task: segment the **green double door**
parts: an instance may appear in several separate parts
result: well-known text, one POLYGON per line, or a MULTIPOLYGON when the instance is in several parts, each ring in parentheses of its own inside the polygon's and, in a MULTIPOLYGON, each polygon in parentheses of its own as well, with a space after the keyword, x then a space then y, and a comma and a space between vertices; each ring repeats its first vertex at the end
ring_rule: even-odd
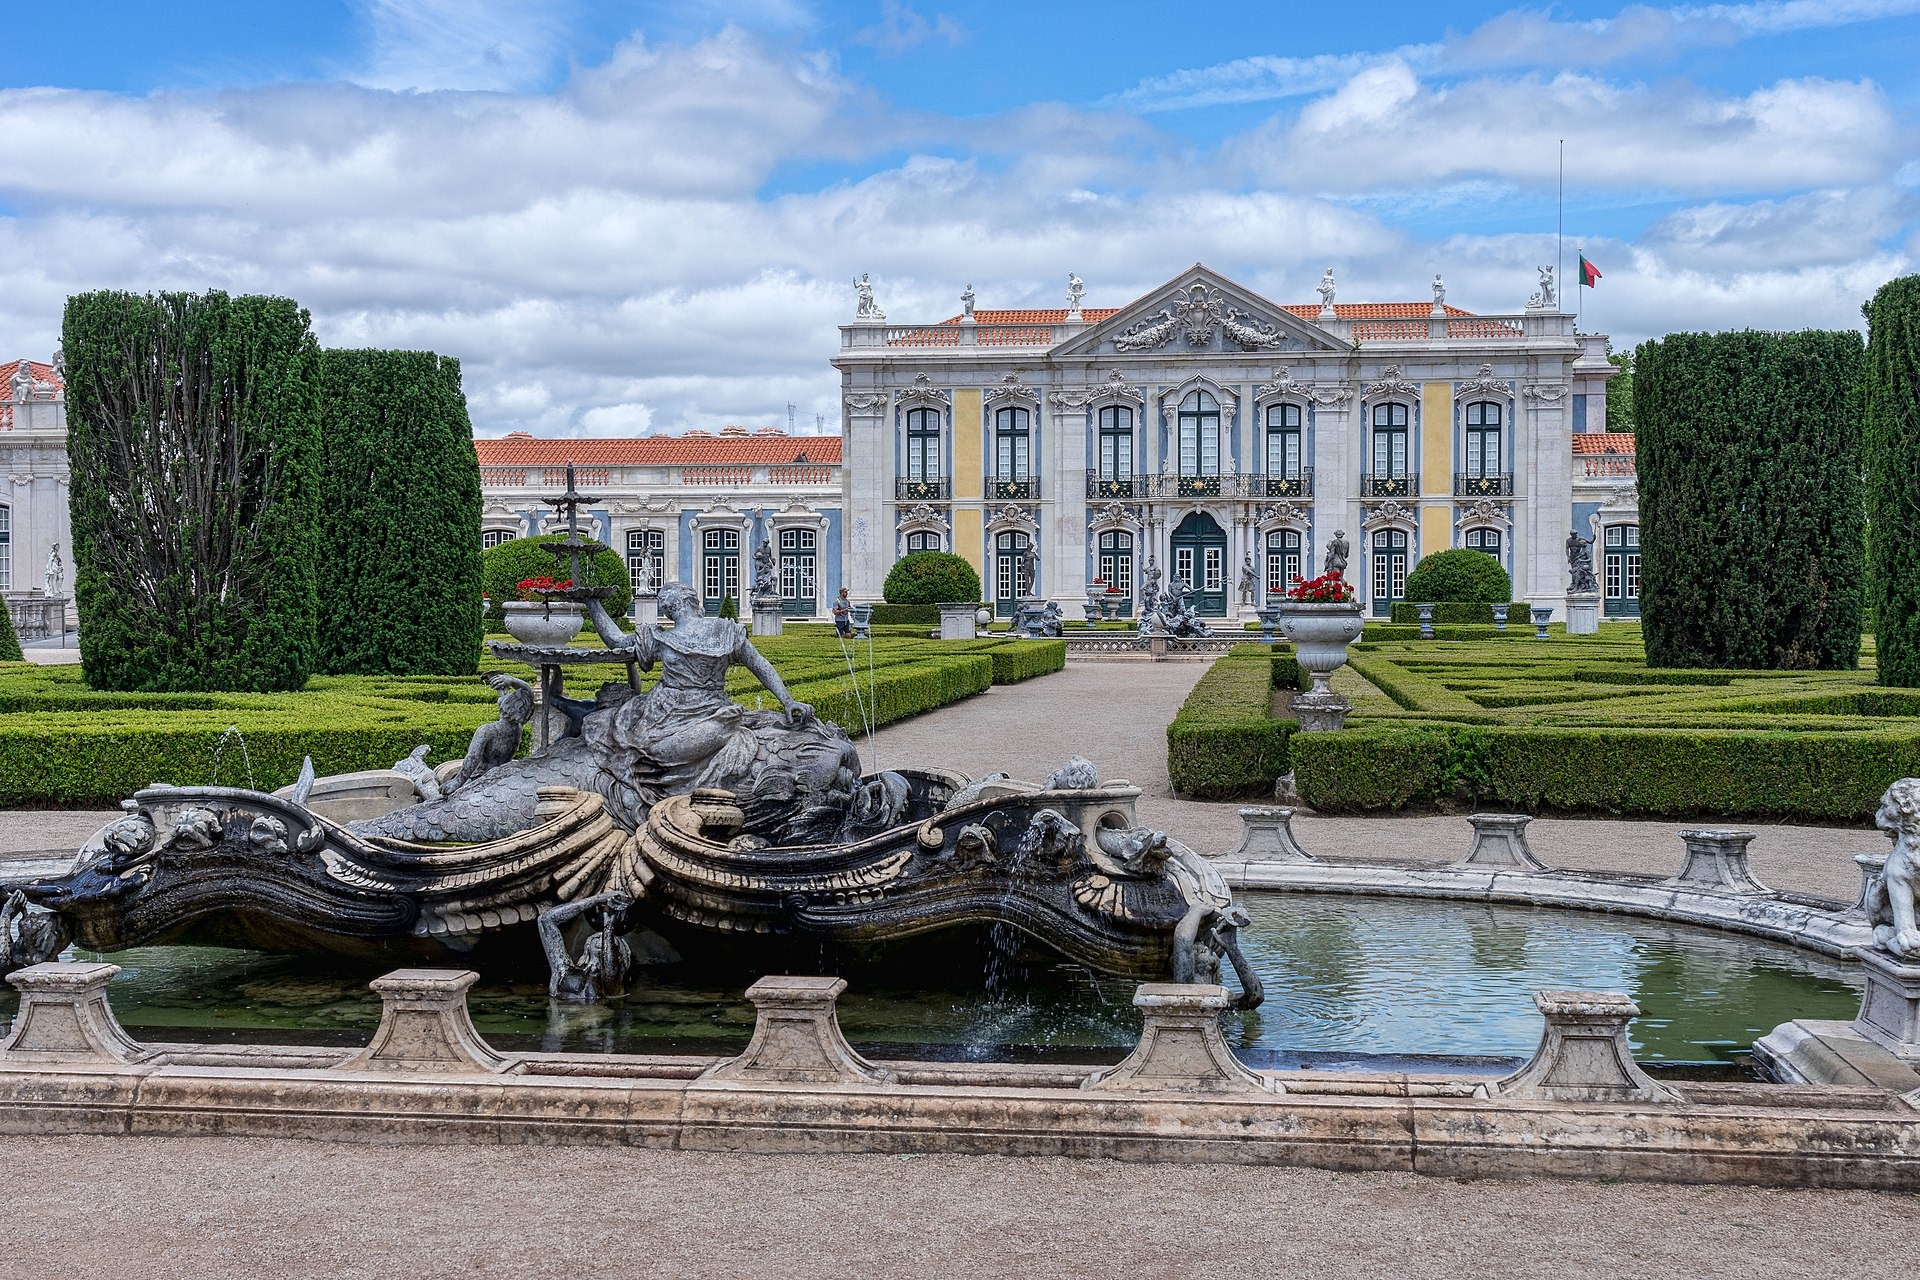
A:
POLYGON ((1170 536, 1171 578, 1185 581, 1193 589, 1192 606, 1202 616, 1224 617, 1226 613, 1227 597, 1226 534, 1212 517, 1204 512, 1192 512, 1183 519, 1170 536))

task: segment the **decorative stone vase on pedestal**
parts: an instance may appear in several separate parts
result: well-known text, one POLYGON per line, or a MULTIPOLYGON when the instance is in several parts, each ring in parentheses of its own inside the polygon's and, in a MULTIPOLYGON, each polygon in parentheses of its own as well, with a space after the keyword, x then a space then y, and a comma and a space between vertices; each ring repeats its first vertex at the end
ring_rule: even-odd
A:
POLYGON ((1535 606, 1530 609, 1532 620, 1536 628, 1535 638, 1543 640, 1550 638, 1548 629, 1553 611, 1552 607, 1545 607, 1535 606))
POLYGON ((658 620, 658 597, 656 591, 635 592, 632 610, 632 617, 639 626, 655 625, 658 620))
POLYGON ((1491 606, 1493 619, 1496 630, 1503 631, 1507 628, 1509 604, 1501 603, 1491 606))
POLYGON ((1279 604, 1270 601, 1258 608, 1257 615, 1261 623, 1260 637, 1263 642, 1272 643, 1277 639, 1276 630, 1280 627, 1282 609, 1279 604))
POLYGON ((1569 636, 1598 634, 1599 598, 1597 593, 1569 594, 1567 601, 1567 621, 1566 632, 1569 636))
POLYGON ((1415 607, 1419 615, 1420 639, 1432 639, 1436 637, 1433 628, 1433 617, 1435 605, 1431 603, 1417 603, 1415 607))
POLYGON ((509 601, 501 605, 507 631, 522 644, 552 647, 567 646, 584 626, 584 605, 569 601, 509 601))
POLYGON ((1090 584, 1086 591, 1085 619, 1089 625, 1100 620, 1105 596, 1105 588, 1101 585, 1090 584))
POLYGON ((1347 661, 1347 646, 1362 634, 1364 624, 1360 602, 1332 603, 1285 601, 1279 610, 1286 637, 1294 644, 1299 665, 1311 675, 1312 689, 1295 697, 1292 706, 1303 731, 1332 731, 1342 728, 1352 703, 1330 690, 1330 675, 1347 661))
POLYGON ((944 602, 935 605, 939 612, 939 638, 944 641, 951 640, 972 640, 976 634, 976 606, 968 602, 944 602))

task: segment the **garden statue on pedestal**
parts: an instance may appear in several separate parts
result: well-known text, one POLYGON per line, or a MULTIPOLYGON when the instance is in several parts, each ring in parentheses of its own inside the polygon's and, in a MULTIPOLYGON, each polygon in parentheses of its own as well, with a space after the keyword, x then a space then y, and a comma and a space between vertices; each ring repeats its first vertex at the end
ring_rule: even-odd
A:
POLYGON ((1570 531, 1566 544, 1566 552, 1569 574, 1569 594, 1597 593, 1599 588, 1591 566, 1591 556, 1592 538, 1582 538, 1577 531, 1570 531))
POLYGON ((780 592, 775 554, 770 540, 762 540, 753 552, 753 566, 754 576, 752 598, 756 606, 767 600, 778 600, 780 592))
POLYGON ((1326 549, 1323 567, 1323 575, 1331 575, 1343 579, 1348 562, 1350 549, 1343 530, 1336 530, 1326 549))
POLYGON ((1252 554, 1248 553, 1243 559, 1238 585, 1241 604, 1251 606, 1257 602, 1258 590, 1258 575, 1252 554))
POLYGON ((64 567, 59 551, 59 543, 52 544, 45 572, 45 582, 46 594, 50 597, 57 597, 61 595, 64 584, 64 567))

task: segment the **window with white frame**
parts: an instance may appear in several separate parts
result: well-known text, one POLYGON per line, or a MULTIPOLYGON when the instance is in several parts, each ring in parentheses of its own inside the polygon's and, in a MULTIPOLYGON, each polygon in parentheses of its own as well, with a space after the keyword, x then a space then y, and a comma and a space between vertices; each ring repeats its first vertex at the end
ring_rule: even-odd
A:
POLYGON ((710 609, 716 609, 726 597, 739 598, 739 547, 740 535, 737 530, 711 529, 704 532, 702 575, 703 599, 710 609))
POLYGON ((1464 536, 1464 545, 1468 549, 1481 551, 1498 561, 1502 554, 1502 535, 1498 529, 1481 527, 1466 530, 1464 536))
POLYGON ((1025 532, 1009 531, 998 534, 996 538, 995 573, 995 598, 1004 613, 1021 597, 1022 589, 1033 585, 1022 582, 1020 563, 1031 539, 1025 532))
POLYGON ((781 595, 786 604, 793 607, 805 606, 809 611, 817 599, 817 531, 805 528, 788 528, 779 530, 779 567, 781 595))
POLYGON ((627 565, 632 588, 635 593, 657 591, 664 580, 664 532, 660 530, 637 529, 627 531, 627 565))
POLYGON ((1103 480, 1126 480, 1134 476, 1134 432, 1133 409, 1122 406, 1108 406, 1099 410, 1099 478, 1103 480))
POLYGON ((1178 444, 1180 476, 1213 477, 1220 475, 1220 438, 1221 414, 1218 400, 1206 390, 1194 390, 1182 400, 1178 417, 1178 444))
POLYGON ((1385 402, 1373 406, 1372 473, 1375 477, 1405 479, 1409 474, 1409 418, 1408 405, 1394 402, 1385 402))
POLYGON ((482 550, 491 549, 514 539, 515 535, 512 531, 500 529, 488 529, 482 531, 482 550))
POLYGON ((1302 538, 1299 532, 1289 529, 1278 529, 1268 532, 1266 543, 1266 592, 1269 597, 1279 597, 1298 579, 1302 578, 1303 558, 1302 538))
POLYGON ((934 409, 921 408, 908 411, 906 415, 907 447, 907 479, 913 482, 930 482, 942 479, 941 449, 941 411, 934 409))
POLYGON ((12 589, 11 572, 11 515, 9 506, 0 505, 0 590, 8 590, 12 589))
POLYGON ((1096 564, 1097 575, 1109 587, 1131 597, 1134 589, 1134 538, 1130 532, 1109 530, 1099 535, 1096 564))
POLYGON ((1030 411, 1022 407, 1007 407, 997 410, 995 417, 996 478, 1006 482, 1031 479, 1030 428, 1030 411))
POLYGON ((1500 404, 1489 402, 1476 402, 1466 405, 1466 430, 1465 449, 1466 475, 1475 478, 1497 476, 1502 473, 1502 412, 1500 404))
POLYGON ((936 552, 943 550, 941 534, 929 531, 914 531, 906 534, 905 547, 908 554, 926 551, 936 552))
POLYGON ((1266 411, 1266 475, 1280 479, 1300 479, 1302 463, 1302 415, 1300 406, 1282 403, 1269 406, 1266 411))
POLYGON ((1607 526, 1604 532, 1603 566, 1604 570, 1603 594, 1609 602, 1637 602, 1639 595, 1641 558, 1637 524, 1607 526))

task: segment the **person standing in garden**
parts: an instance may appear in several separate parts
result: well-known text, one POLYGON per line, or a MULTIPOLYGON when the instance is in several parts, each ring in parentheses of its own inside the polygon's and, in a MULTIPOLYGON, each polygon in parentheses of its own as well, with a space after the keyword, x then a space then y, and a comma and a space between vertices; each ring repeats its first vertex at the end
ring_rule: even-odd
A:
POLYGON ((852 608, 849 596, 849 588, 842 586, 831 608, 832 619, 838 635, 844 639, 852 636, 852 608))

